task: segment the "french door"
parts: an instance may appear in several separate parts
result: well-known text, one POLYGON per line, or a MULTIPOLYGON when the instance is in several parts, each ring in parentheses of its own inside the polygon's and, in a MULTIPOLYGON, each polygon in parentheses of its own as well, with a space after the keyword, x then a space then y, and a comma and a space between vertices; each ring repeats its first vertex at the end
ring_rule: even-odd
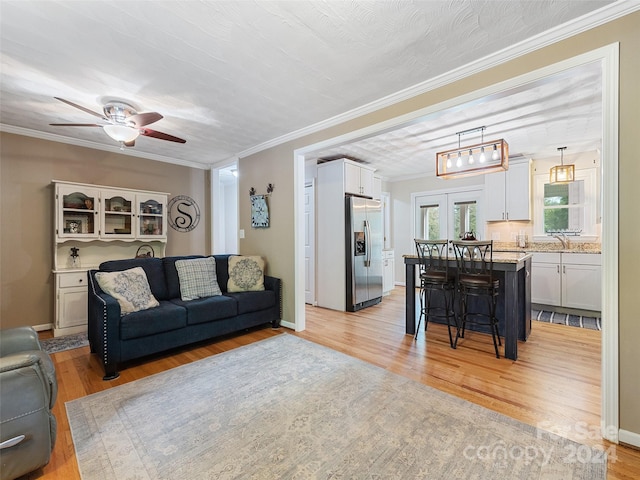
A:
POLYGON ((425 193, 414 196, 414 238, 420 238, 433 240, 438 239, 458 240, 467 232, 473 232, 474 236, 479 240, 483 238, 485 229, 482 212, 482 189, 444 193, 425 193))

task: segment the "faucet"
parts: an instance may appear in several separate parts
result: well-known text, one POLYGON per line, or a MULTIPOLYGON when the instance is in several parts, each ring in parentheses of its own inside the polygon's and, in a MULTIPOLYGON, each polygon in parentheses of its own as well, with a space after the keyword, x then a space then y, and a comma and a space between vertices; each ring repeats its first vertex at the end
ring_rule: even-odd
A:
POLYGON ((565 233, 563 232, 558 233, 560 234, 554 234, 553 237, 557 239, 561 242, 563 250, 564 249, 569 249, 570 247, 570 242, 565 233))

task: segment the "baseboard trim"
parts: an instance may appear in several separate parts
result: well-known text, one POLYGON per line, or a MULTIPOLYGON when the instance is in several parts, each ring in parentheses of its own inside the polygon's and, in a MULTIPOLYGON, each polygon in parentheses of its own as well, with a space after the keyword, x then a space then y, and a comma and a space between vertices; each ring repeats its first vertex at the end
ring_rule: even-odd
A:
POLYGON ((281 321, 280 324, 280 326, 291 329, 291 330, 295 330, 295 323, 290 322, 286 321, 281 321))
POLYGON ((53 328, 53 324, 51 323, 46 323, 48 324, 35 325, 31 327, 34 329, 34 330, 39 332, 40 331, 52 330, 53 328))
POLYGON ((619 442, 625 444, 630 445, 634 447, 640 448, 640 433, 631 432, 623 429, 619 429, 618 438, 619 442))

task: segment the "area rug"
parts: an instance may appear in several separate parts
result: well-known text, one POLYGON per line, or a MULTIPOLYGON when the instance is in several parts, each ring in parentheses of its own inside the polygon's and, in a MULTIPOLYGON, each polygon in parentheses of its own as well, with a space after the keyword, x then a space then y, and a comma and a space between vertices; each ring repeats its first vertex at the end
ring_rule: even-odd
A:
POLYGON ((606 455, 602 452, 527 425, 338 352, 286 333, 67 403, 67 411, 81 475, 84 480, 167 479, 453 479, 604 479, 606 475, 606 455))
POLYGON ((41 340, 40 341, 41 346, 44 351, 50 354, 81 347, 89 345, 87 334, 83 333, 79 334, 75 334, 41 340))
POLYGON ((576 315, 547 311, 532 310, 532 318, 535 320, 548 323, 558 324, 595 330, 601 330, 601 317, 595 317, 576 315))

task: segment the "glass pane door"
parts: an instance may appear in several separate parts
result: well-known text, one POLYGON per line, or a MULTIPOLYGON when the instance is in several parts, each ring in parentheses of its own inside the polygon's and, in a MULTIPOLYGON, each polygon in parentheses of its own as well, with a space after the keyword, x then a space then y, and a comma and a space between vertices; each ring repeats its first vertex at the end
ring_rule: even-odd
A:
POLYGON ((448 194, 448 214, 450 219, 449 224, 448 238, 451 240, 459 240, 470 232, 477 240, 482 240, 484 235, 484 223, 482 219, 480 204, 481 200, 481 191, 477 190, 448 194))
POLYGON ((462 192, 416 196, 414 204, 415 220, 415 226, 414 237, 432 240, 441 239, 458 240, 470 231, 480 241, 484 236, 484 222, 482 214, 482 190, 470 190, 462 192))
POLYGON ((416 207, 416 216, 414 237, 423 239, 434 240, 447 238, 447 224, 448 220, 447 209, 447 199, 446 195, 424 195, 416 197, 415 203, 416 207))

